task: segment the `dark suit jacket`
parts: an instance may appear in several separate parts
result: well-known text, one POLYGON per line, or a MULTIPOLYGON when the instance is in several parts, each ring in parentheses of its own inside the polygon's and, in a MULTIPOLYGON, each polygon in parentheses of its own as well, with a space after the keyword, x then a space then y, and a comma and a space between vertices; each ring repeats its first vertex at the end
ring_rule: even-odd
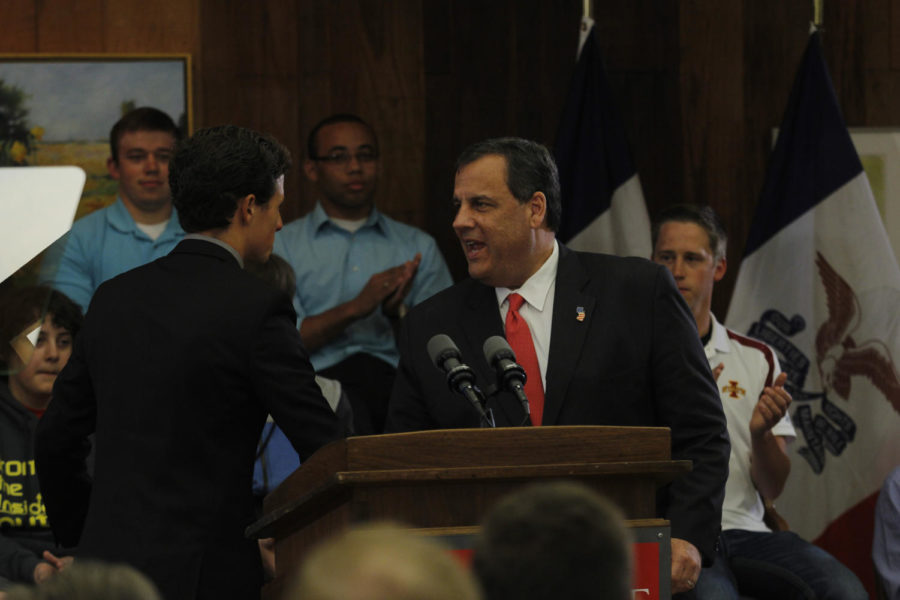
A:
MULTIPOLYGON (((646 260, 573 252, 560 245, 547 373, 543 425, 581 424, 671 427, 673 459, 692 459, 694 469, 662 493, 661 513, 672 521, 672 535, 692 542, 708 560, 712 557, 719 528, 730 447, 721 403, 693 319, 668 270, 646 260), (575 317, 581 309, 586 315, 582 322, 575 317)), ((450 336, 459 347, 464 361, 474 369, 481 388, 491 388, 497 379, 483 356, 482 345, 487 337, 504 333, 494 289, 470 279, 451 287, 414 308, 405 319, 399 342, 401 358, 390 404, 387 430, 392 432, 437 428, 479 427, 477 412, 464 398, 448 391, 444 375, 431 363, 425 348, 430 337, 441 332, 450 336)), ((524 409, 510 393, 502 392, 488 399, 498 426, 518 426, 524 421, 524 409)))
POLYGON ((301 344, 290 299, 242 270, 229 251, 204 240, 184 240, 167 256, 106 282, 96 291, 69 362, 56 381, 53 401, 38 427, 36 460, 44 499, 56 537, 66 546, 81 542, 81 555, 132 564, 151 577, 167 599, 204 597, 257 598, 262 579, 257 542, 245 539, 243 530, 255 518, 251 486, 255 451, 267 413, 271 413, 304 460, 323 444, 338 437, 338 421, 319 391, 307 354, 301 344), (96 431, 95 475, 92 482, 85 472, 86 437, 96 431))

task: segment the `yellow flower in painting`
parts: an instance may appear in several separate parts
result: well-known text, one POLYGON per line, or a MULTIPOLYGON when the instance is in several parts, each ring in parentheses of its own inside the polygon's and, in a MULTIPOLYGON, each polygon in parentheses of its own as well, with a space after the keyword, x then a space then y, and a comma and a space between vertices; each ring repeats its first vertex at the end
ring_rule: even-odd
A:
POLYGON ((35 137, 37 140, 41 140, 45 132, 44 128, 40 126, 34 126, 30 131, 31 135, 35 137))
POLYGON ((25 157, 27 154, 27 150, 26 146, 19 141, 15 141, 12 145, 9 151, 9 155, 12 160, 17 163, 23 162, 25 157))

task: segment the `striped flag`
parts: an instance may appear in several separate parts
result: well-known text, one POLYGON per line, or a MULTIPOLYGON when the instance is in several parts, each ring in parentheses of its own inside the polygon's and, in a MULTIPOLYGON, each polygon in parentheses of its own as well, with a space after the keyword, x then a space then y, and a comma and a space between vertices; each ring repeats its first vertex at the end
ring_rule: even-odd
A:
POLYGON ((798 437, 790 447, 792 470, 777 506, 793 531, 827 549, 856 573, 872 594, 873 574, 871 555, 874 501, 885 477, 900 459, 900 273, 861 163, 845 126, 823 56, 819 33, 813 30, 794 84, 749 237, 726 321, 727 326, 767 342, 777 350, 794 400, 791 411, 798 437))
POLYGON ((592 20, 586 17, 582 20, 582 42, 577 64, 562 116, 555 151, 556 162, 559 169, 562 197, 562 223, 557 236, 572 249, 623 255, 649 257, 651 249, 649 220, 639 179, 627 145, 624 129, 615 110, 592 20))

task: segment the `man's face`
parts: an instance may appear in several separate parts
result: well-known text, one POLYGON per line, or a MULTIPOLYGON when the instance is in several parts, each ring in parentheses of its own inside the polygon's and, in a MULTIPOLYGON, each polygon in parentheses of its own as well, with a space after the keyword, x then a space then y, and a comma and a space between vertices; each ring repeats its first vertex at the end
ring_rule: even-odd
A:
POLYGON ((378 152, 374 138, 368 128, 361 124, 349 122, 327 125, 319 130, 316 140, 317 156, 306 160, 305 171, 310 180, 316 183, 323 196, 324 207, 328 214, 342 218, 363 218, 369 214, 372 206, 377 178, 377 162, 378 152))
POLYGON ((270 200, 264 204, 257 204, 250 230, 245 258, 261 263, 265 263, 271 254, 273 248, 275 233, 281 229, 283 224, 280 213, 280 208, 284 200, 284 175, 276 179, 275 192, 270 200))
POLYGON ((537 269, 541 259, 535 255, 535 232, 543 220, 543 212, 536 214, 532 201, 521 203, 513 196, 506 183, 506 159, 500 155, 488 155, 462 167, 456 174, 453 201, 456 211, 453 226, 467 260, 469 275, 482 283, 495 287, 519 288, 537 269))
POLYGON ((145 213, 152 213, 158 211, 171 203, 171 195, 168 178, 169 161, 173 157, 176 140, 171 133, 160 131, 140 131, 124 132, 119 139, 117 160, 109 158, 107 164, 110 175, 119 182, 118 191, 124 202, 145 213))
POLYGON ((709 313, 714 282, 722 279, 725 272, 725 259, 716 260, 713 251, 710 247, 709 238, 704 229, 695 223, 671 221, 663 224, 660 228, 657 242, 653 254, 653 261, 667 267, 672 273, 678 288, 697 319, 709 313))
POLYGON ((57 326, 53 323, 52 316, 48 314, 45 318, 38 337, 37 342, 29 356, 15 356, 10 363, 15 373, 9 376, 10 388, 21 391, 33 398, 49 397, 52 392, 52 388, 58 374, 66 364, 72 352, 72 337, 68 330, 57 326))

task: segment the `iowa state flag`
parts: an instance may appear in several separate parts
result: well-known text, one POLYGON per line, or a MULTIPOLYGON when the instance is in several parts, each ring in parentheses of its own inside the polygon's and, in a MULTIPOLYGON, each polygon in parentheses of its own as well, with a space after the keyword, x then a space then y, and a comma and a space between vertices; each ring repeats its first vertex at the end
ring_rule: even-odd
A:
POLYGON ((572 249, 648 258, 651 251, 649 221, 639 179, 630 155, 623 127, 615 111, 592 19, 584 18, 581 28, 589 33, 583 43, 562 116, 555 151, 562 192, 562 221, 558 237, 572 249))
POLYGON ((790 448, 792 468, 784 493, 777 501, 778 512, 787 518, 793 531, 827 549, 855 572, 872 593, 871 551, 874 501, 886 475, 900 460, 900 273, 866 177, 843 120, 822 53, 819 33, 813 30, 798 72, 751 229, 726 322, 727 326, 760 339, 774 347, 788 376, 787 388, 793 396, 791 413, 798 436, 790 448))

